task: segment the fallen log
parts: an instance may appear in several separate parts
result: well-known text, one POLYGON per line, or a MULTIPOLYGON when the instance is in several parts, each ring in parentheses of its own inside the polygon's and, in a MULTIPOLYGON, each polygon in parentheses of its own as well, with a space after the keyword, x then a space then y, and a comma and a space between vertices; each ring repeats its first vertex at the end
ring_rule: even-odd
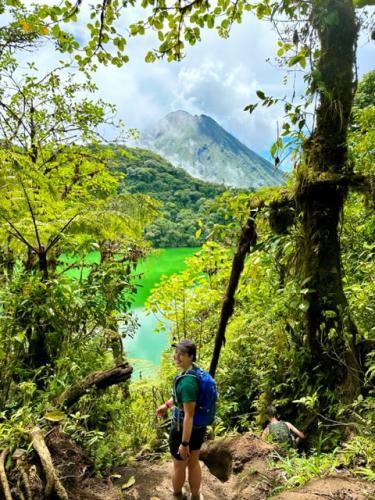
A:
POLYGON ((12 500, 12 497, 9 485, 6 474, 5 466, 5 462, 8 454, 9 452, 9 448, 5 448, 2 452, 0 456, 0 480, 5 500, 12 500))
POLYGON ((61 500, 69 500, 68 495, 55 470, 49 450, 44 440, 41 430, 37 425, 29 433, 31 438, 33 447, 38 454, 46 477, 45 498, 51 498, 54 494, 61 500))
POLYGON ((122 363, 112 368, 104 371, 94 372, 88 375, 82 380, 75 383, 64 391, 56 400, 57 405, 69 407, 79 400, 86 392, 86 391, 92 387, 96 387, 98 389, 104 389, 112 385, 118 384, 129 379, 133 370, 133 368, 127 363, 122 363))

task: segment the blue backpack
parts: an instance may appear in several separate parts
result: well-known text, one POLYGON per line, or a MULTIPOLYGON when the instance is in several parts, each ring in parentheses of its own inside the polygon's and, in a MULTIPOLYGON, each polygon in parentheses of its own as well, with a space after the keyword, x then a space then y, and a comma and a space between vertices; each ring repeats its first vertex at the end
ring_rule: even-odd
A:
MULTIPOLYGON (((212 424, 215 414, 216 401, 218 396, 217 392, 216 383, 212 376, 204 370, 194 365, 193 364, 193 369, 185 372, 184 374, 178 375, 174 378, 173 387, 173 401, 178 404, 176 388, 179 380, 186 376, 194 376, 199 384, 199 389, 193 421, 193 425, 197 427, 202 427, 212 424)), ((175 406, 173 409, 173 419, 179 423, 184 417, 184 412, 175 406)))

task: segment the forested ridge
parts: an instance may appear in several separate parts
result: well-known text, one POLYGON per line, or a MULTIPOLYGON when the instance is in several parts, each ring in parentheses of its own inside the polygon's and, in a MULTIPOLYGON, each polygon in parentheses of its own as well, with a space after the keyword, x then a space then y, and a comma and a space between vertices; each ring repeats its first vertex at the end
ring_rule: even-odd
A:
POLYGON ((120 155, 118 170, 124 172, 126 176, 123 185, 125 190, 131 193, 146 194, 161 202, 161 217, 151 223, 145 232, 145 238, 151 241, 154 247, 193 247, 202 243, 215 222, 221 222, 218 210, 209 210, 214 199, 225 191, 226 187, 201 181, 192 177, 182 169, 174 166, 159 155, 147 150, 136 148, 129 148, 126 155, 120 155), (198 221, 205 219, 206 232, 196 239, 196 233, 198 229, 198 221))
MULTIPOLYGON (((9 22, 0 31, 0 492, 4 499, 170 498, 168 468, 162 462, 168 455, 167 419, 157 421, 154 410, 169 397, 175 370, 169 348, 162 355, 160 370, 150 379, 131 380, 132 368, 122 340, 136 333, 137 323, 130 309, 137 290, 136 264, 152 251, 150 241, 164 245, 161 212, 172 214, 177 225, 164 231, 167 242, 190 241, 191 232, 179 240, 176 229, 187 231, 187 220, 204 243, 179 274, 162 278, 145 305, 166 323, 171 341, 190 337, 198 347, 198 364, 215 376, 220 392, 216 418, 201 456, 205 462, 203 492, 208 500, 284 498, 372 498, 374 494, 375 437, 375 217, 374 212, 375 74, 373 70, 357 83, 355 69, 359 30, 369 26, 362 2, 334 0, 267 2, 219 2, 216 7, 197 1, 167 7, 164 3, 142 2, 154 12, 120 32, 119 22, 126 7, 113 0, 93 5, 86 39, 74 37, 68 26, 80 19, 84 2, 28 6, 17 0, 0 2, 9 22), (294 169, 285 186, 246 192, 221 191, 221 187, 192 181, 151 152, 104 145, 99 127, 114 127, 119 133, 118 144, 123 144, 123 133, 113 105, 97 98, 92 76, 98 64, 127 64, 126 37, 144 34, 150 27, 158 32, 159 46, 145 54, 149 63, 162 56, 173 62, 182 58, 186 43, 197 44, 206 29, 218 28, 219 35, 227 38, 233 21, 241 22, 247 10, 252 10, 260 21, 279 23, 277 56, 289 71, 305 71, 306 92, 302 103, 281 99, 286 117, 270 150, 277 166, 285 154, 291 154, 294 169), (261 439, 269 403, 275 405, 282 417, 302 429, 306 437, 297 451, 261 439), (51 48, 75 58, 42 75, 34 62, 21 66, 16 56, 52 42, 51 48), (206 215, 206 199, 215 197, 210 214, 206 215), (174 198, 163 191, 167 185, 175 189, 174 198), (86 259, 95 250, 99 260, 86 259)), ((250 114, 281 102, 258 89, 258 102, 245 106, 250 114)))

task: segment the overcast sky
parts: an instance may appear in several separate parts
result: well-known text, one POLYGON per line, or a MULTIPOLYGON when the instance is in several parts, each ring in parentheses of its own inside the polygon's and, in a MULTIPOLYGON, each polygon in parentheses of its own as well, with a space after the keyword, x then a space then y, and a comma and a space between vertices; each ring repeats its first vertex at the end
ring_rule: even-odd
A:
MULTIPOLYGON (((207 114, 252 149, 261 154, 265 155, 276 135, 277 123, 282 121, 282 112, 280 108, 259 108, 251 115, 242 110, 246 105, 257 101, 255 91, 261 89, 267 94, 282 97, 288 91, 282 84, 284 72, 275 66, 273 60, 277 47, 277 38, 269 23, 256 19, 248 12, 242 24, 233 26, 231 37, 225 40, 218 37, 214 29, 203 33, 203 41, 195 46, 186 48, 186 57, 180 62, 169 63, 163 60, 148 64, 143 61, 147 51, 156 46, 152 35, 130 39, 128 43, 130 62, 121 68, 99 66, 94 78, 99 88, 99 95, 105 100, 116 104, 119 118, 123 119, 128 128, 134 127, 142 131, 163 117, 169 112, 182 109, 194 114, 207 114)), ((359 76, 374 68, 375 54, 375 42, 366 42, 367 33, 360 41, 358 49, 358 62, 359 76)), ((40 49, 37 55, 32 56, 42 68, 52 66, 51 47, 40 49)), ((75 27, 76 32, 84 29, 83 24, 75 27)), ((301 85, 296 94, 302 93, 301 85)), ((289 89, 293 86, 290 81, 289 89)))

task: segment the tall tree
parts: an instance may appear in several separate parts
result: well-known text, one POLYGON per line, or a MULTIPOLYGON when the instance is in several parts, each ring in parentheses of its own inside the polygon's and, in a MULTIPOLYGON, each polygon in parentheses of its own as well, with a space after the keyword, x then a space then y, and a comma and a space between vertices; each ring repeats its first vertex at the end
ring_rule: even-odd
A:
POLYGON ((108 260, 103 266, 109 269, 101 290, 105 306, 105 327, 116 351, 116 358, 120 360, 122 351, 115 314, 118 298, 124 288, 129 287, 130 267, 125 265, 122 280, 117 274, 117 282, 109 277, 115 254, 122 256, 124 264, 136 260, 136 245, 141 242, 142 228, 154 216, 157 204, 145 196, 118 195, 120 176, 113 168, 115 160, 111 148, 103 146, 96 128, 99 124, 110 121, 106 117, 113 108, 100 101, 96 102, 87 97, 96 89, 89 79, 84 83, 76 83, 72 75, 63 74, 66 67, 55 70, 42 77, 38 76, 36 68, 31 65, 28 74, 21 76, 15 61, 10 57, 0 73, 2 88, 0 92, 1 181, 0 188, 0 238, 1 250, 8 274, 17 259, 22 261, 25 274, 32 275, 39 271, 43 285, 35 295, 34 311, 29 311, 32 319, 26 329, 27 348, 24 363, 35 368, 53 363, 54 354, 48 347, 48 339, 53 336, 54 328, 44 317, 51 281, 56 278, 56 268, 60 254, 80 249, 80 253, 91 250, 97 244, 108 260))
POLYGON ((312 359, 311 371, 317 366, 321 367, 319 381, 325 380, 328 387, 332 389, 339 384, 343 384, 344 393, 350 402, 359 393, 361 374, 356 348, 357 330, 351 318, 346 297, 343 290, 339 235, 338 230, 340 216, 353 172, 353 167, 348 158, 347 133, 355 88, 354 68, 356 43, 358 34, 358 24, 356 20, 352 1, 325 0, 312 3, 311 16, 312 26, 319 39, 319 54, 314 69, 316 76, 313 83, 318 90, 319 102, 316 112, 316 125, 311 135, 303 144, 304 162, 307 168, 299 175, 297 183, 297 201, 302 211, 302 232, 303 236, 301 277, 309 290, 307 297, 308 303, 305 318, 305 330, 312 359))

